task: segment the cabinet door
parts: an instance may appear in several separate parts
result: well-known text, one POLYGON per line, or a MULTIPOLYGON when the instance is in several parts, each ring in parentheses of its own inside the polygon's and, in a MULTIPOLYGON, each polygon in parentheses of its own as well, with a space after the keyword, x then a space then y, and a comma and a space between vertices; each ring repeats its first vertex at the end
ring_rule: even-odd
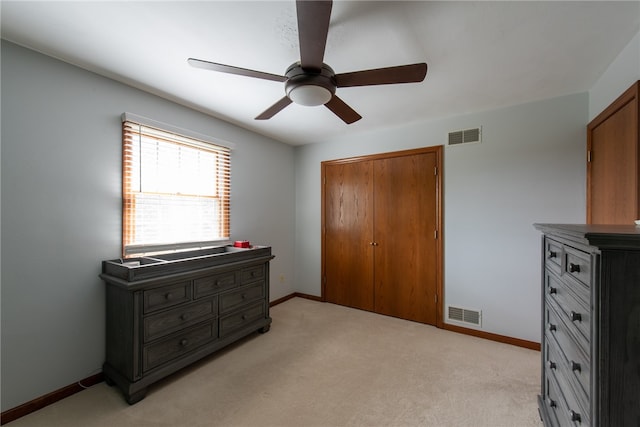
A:
POLYGON ((434 152, 376 160, 374 167, 375 190, 374 219, 375 311, 379 313, 430 324, 436 325, 437 257, 437 248, 435 232, 437 228, 437 190, 436 173, 437 157, 434 152))
POLYGON ((373 230, 373 205, 372 201, 373 189, 372 161, 362 161, 349 163, 325 164, 325 178, 324 193, 325 207, 324 211, 325 237, 324 253, 325 271, 325 298, 329 302, 371 311, 373 307, 373 248, 372 244, 373 230))
POLYGON ((638 84, 635 84, 589 124, 587 148, 589 153, 587 172, 587 222, 593 224, 633 224, 633 220, 640 219, 640 177, 638 169, 639 158, 638 147, 639 142, 638 131, 638 84))

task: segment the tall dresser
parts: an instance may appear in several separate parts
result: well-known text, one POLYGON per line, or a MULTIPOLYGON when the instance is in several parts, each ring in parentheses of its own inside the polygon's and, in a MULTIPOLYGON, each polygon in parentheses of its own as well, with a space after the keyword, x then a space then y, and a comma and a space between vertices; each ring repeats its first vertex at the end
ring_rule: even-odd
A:
POLYGON ((544 233, 542 241, 542 377, 541 394, 538 398, 539 412, 545 426, 609 426, 613 427, 640 426, 640 228, 632 225, 591 225, 535 224, 536 228, 544 233))

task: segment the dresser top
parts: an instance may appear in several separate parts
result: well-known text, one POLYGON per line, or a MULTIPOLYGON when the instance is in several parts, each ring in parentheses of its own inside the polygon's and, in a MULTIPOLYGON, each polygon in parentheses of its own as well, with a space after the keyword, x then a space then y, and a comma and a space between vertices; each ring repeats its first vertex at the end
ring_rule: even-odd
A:
POLYGON ((640 226, 630 225, 605 225, 583 224, 534 224, 534 227, 546 234, 570 240, 575 242, 600 248, 615 249, 636 249, 640 250, 640 226))

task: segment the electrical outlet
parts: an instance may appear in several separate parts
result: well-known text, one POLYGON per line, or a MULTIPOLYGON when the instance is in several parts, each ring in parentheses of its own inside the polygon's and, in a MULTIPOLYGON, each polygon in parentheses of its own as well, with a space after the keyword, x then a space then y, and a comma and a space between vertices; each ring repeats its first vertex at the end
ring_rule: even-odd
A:
POLYGON ((285 276, 284 274, 280 274, 279 279, 280 283, 284 283, 285 281, 285 276))

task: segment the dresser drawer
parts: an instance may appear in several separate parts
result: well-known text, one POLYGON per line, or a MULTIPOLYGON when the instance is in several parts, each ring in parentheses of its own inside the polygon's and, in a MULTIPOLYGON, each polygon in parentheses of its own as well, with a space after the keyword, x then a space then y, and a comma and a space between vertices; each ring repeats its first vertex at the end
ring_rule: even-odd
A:
POLYGON ((590 254, 581 251, 568 246, 564 247, 565 254, 564 273, 569 275, 585 286, 589 289, 591 288, 591 279, 592 281, 591 272, 591 263, 592 263, 590 254))
POLYGON ((217 309, 217 297, 200 302, 186 305, 164 312, 151 315, 144 318, 144 342, 147 342, 205 320, 216 315, 217 309))
POLYGON ((567 390, 563 390, 563 384, 560 377, 554 373, 550 373, 545 376, 547 385, 547 404, 552 410, 560 427, 571 426, 590 426, 588 420, 580 410, 572 406, 571 402, 567 401, 567 397, 571 398, 570 394, 567 390))
POLYGON ((549 270, 545 270, 545 276, 546 294, 553 297, 560 306, 564 305, 568 299, 575 301, 586 307, 590 307, 590 294, 587 288, 570 277, 557 275, 549 270))
POLYGON ((236 290, 224 293, 220 295, 220 313, 222 314, 227 313, 257 299, 264 299, 265 295, 265 282, 258 282, 251 285, 245 286, 236 290))
POLYGON ((556 371, 554 372, 548 371, 547 375, 551 380, 552 384, 555 380, 554 386, 558 388, 556 389, 557 397, 557 408, 560 412, 557 417, 562 418, 563 413, 566 422, 560 424, 564 425, 589 426, 590 424, 588 413, 579 405, 575 395, 562 371, 556 371))
POLYGON ((157 288, 143 291, 144 309, 144 313, 148 313, 170 307, 189 301, 191 298, 191 281, 187 281, 157 288))
POLYGON ((259 265, 252 267, 243 269, 241 272, 241 278, 242 284, 249 283, 258 280, 263 280, 265 277, 265 265, 259 265))
POLYGON ((568 425, 566 418, 566 405, 563 401, 563 397, 560 392, 557 384, 552 374, 545 374, 544 379, 545 390, 546 392, 544 399, 546 407, 550 409, 547 413, 548 413, 551 419, 552 426, 544 426, 547 427, 557 427, 568 425))
POLYGON ((238 286, 237 276, 235 271, 229 271, 229 272, 205 277, 194 280, 194 298, 197 299, 238 286))
POLYGON ((258 301, 237 312, 220 318, 220 337, 222 338, 229 335, 235 331, 242 328, 252 322, 265 318, 265 301, 258 301))
POLYGON ((583 355, 577 352, 569 359, 563 352, 567 348, 560 348, 558 344, 552 336, 547 336, 545 343, 545 369, 552 372, 557 376, 561 377, 572 391, 570 394, 574 396, 581 413, 587 414, 589 412, 590 392, 590 368, 583 355))
POLYGON ((560 314, 564 317, 570 328, 575 328, 586 342, 590 341, 591 327, 591 314, 588 308, 589 304, 582 299, 589 296, 586 296, 581 293, 581 285, 575 284, 568 280, 563 280, 552 274, 545 273, 546 289, 546 298, 552 300, 559 309, 560 314))
POLYGON ((217 325, 216 318, 210 322, 186 330, 178 334, 175 334, 153 344, 143 347, 143 372, 146 372, 172 360, 184 355, 201 346, 217 338, 217 325))
POLYGON ((559 347, 562 348, 565 355, 572 355, 580 351, 586 355, 590 354, 590 345, 589 340, 584 337, 571 323, 568 324, 566 319, 563 319, 564 316, 558 312, 559 310, 555 304, 551 301, 547 300, 545 307, 545 317, 546 335, 554 337, 557 342, 559 347))
POLYGON ((552 239, 546 238, 544 242, 545 248, 544 254, 545 260, 545 266, 560 276, 562 269, 563 245, 562 244, 552 239))

